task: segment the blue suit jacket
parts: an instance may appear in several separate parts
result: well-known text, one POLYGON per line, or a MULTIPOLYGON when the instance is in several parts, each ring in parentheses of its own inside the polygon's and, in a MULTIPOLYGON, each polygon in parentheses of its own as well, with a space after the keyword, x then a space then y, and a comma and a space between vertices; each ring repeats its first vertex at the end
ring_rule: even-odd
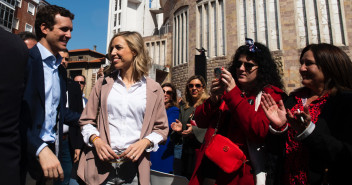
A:
MULTIPOLYGON (((43 173, 36 157, 36 152, 38 149, 44 142, 39 136, 45 119, 45 98, 44 75, 43 64, 40 52, 37 46, 34 46, 29 52, 29 57, 26 70, 26 85, 22 103, 21 118, 21 128, 22 134, 27 134, 26 140, 21 141, 26 149, 27 153, 28 170, 33 178, 37 179, 41 177, 43 173)), ((58 113, 59 135, 59 148, 61 148, 62 135, 63 131, 63 123, 76 124, 81 114, 70 111, 66 108, 66 71, 64 67, 60 65, 58 69, 59 71, 61 96, 59 105, 57 109, 58 113)))

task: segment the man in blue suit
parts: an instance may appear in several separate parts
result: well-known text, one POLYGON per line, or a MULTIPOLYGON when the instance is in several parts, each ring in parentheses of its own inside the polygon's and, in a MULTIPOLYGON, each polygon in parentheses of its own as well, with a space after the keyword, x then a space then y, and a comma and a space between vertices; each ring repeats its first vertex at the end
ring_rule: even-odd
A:
POLYGON ((23 141, 23 146, 26 150, 27 165, 28 171, 33 178, 37 180, 37 184, 45 184, 46 179, 60 178, 62 181, 64 177, 62 168, 58 158, 60 154, 61 140, 62 142, 63 123, 74 124, 79 118, 80 114, 71 111, 66 108, 66 70, 60 64, 62 59, 58 52, 65 49, 67 44, 71 37, 71 32, 73 28, 72 22, 74 15, 69 11, 61 7, 53 5, 48 5, 39 9, 36 16, 35 27, 36 34, 39 42, 29 52, 29 57, 26 72, 26 84, 23 101, 22 100, 21 120, 22 132, 28 136, 23 141))

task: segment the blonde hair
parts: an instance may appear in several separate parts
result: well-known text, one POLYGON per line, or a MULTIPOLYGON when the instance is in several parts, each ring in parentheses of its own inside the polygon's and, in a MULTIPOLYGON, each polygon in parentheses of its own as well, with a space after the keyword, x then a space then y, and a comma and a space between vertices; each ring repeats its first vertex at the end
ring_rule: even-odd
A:
MULTIPOLYGON (((130 31, 123 31, 125 32, 120 32, 114 35, 110 41, 108 55, 109 60, 111 61, 111 53, 113 49, 113 47, 111 46, 114 39, 119 36, 125 39, 126 42, 131 51, 135 53, 135 57, 132 65, 133 69, 132 76, 135 81, 139 81, 140 80, 142 76, 147 76, 148 74, 149 69, 151 65, 151 60, 147 51, 145 48, 144 41, 142 37, 138 32, 130 31)), ((110 65, 109 70, 108 68, 107 73, 111 73, 116 70, 113 65, 110 65)))
POLYGON ((183 108, 187 109, 192 106, 195 107, 196 107, 202 104, 205 100, 209 98, 209 96, 207 92, 206 83, 203 77, 199 75, 194 75, 189 78, 186 84, 185 93, 185 97, 186 101, 185 102, 185 107, 183 108), (197 79, 201 81, 203 88, 203 92, 200 98, 197 102, 193 102, 192 96, 191 95, 189 91, 188 85, 193 79, 197 79))

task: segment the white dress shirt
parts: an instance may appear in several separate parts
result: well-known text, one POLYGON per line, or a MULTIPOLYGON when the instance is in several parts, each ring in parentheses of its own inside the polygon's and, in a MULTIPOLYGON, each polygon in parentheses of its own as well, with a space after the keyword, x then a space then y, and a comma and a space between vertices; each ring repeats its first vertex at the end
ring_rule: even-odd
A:
MULTIPOLYGON (((118 76, 114 83, 112 88, 108 96, 107 103, 107 107, 109 124, 110 136, 111 148, 115 151, 119 151, 127 149, 130 145, 138 141, 140 137, 143 122, 146 106, 146 81, 145 77, 131 86, 128 90, 125 85, 120 76, 118 76)), ((83 126, 82 133, 85 143, 91 146, 89 139, 91 135, 95 134, 99 136, 98 130, 91 124, 86 124, 88 125, 83 126)), ((151 149, 147 149, 147 152, 154 151, 158 150, 158 143, 163 139, 162 136, 154 132, 145 137, 150 140, 155 146, 151 149)))

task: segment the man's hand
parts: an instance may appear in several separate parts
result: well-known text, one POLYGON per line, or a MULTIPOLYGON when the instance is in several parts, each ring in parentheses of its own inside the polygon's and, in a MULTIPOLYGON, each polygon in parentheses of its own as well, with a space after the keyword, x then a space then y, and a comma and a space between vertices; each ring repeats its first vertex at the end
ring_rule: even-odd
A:
POLYGON ((75 149, 74 152, 74 159, 73 163, 75 163, 79 161, 80 154, 81 150, 79 149, 75 149))
POLYGON ((53 179, 53 178, 57 179, 59 177, 62 182, 64 179, 64 175, 63 170, 59 161, 55 154, 47 147, 45 147, 39 154, 39 162, 41 166, 44 173, 44 177, 53 179))

